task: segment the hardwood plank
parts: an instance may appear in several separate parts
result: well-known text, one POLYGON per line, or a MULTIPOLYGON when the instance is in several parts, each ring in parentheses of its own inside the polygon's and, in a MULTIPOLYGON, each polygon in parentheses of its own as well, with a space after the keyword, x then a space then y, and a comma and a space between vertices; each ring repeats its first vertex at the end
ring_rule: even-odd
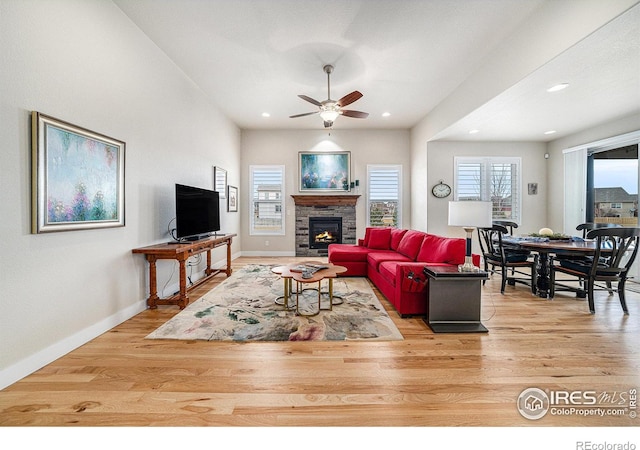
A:
MULTIPOLYGON (((504 296, 499 293, 499 277, 483 286, 482 322, 490 329, 488 334, 433 334, 420 317, 402 319, 377 289, 373 290, 406 340, 389 342, 260 342, 250 343, 150 340, 144 337, 180 311, 173 305, 145 311, 0 392, 0 426, 14 426, 300 426, 638 426, 638 420, 625 416, 550 415, 533 422, 518 414, 516 400, 524 388, 535 387, 548 391, 573 390, 621 393, 640 386, 640 348, 636 343, 640 328, 640 293, 626 292, 630 315, 624 317, 616 295, 598 294, 595 315, 590 315, 586 302, 564 294, 552 301, 534 297, 525 286, 508 286, 504 296)), ((294 258, 244 258, 233 261, 234 270, 250 263, 284 264, 298 260, 294 258)), ((225 279, 217 276, 192 291, 190 297, 195 300, 225 279)))

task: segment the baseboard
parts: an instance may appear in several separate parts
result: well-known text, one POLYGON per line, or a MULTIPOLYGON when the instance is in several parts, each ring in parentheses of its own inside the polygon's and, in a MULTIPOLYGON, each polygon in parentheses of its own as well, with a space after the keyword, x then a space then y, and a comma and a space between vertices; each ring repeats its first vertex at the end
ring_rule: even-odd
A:
POLYGON ((12 384, 81 346, 125 321, 146 309, 146 299, 134 304, 77 333, 57 342, 42 350, 26 358, 15 364, 0 371, 0 389, 3 389, 12 384))
MULTIPOLYGON (((145 298, 97 323, 53 344, 46 348, 0 371, 0 390, 5 388, 65 355, 141 312, 145 310, 147 306, 145 298)), ((295 252, 240 252, 232 255, 232 260, 241 256, 295 256, 295 252)), ((226 267, 226 259, 211 264, 213 268, 221 268, 226 267)), ((177 282, 166 287, 166 292, 179 289, 177 282)), ((204 276, 204 272, 197 272, 193 277, 193 282, 204 276)))
POLYGON ((291 252, 292 251, 274 251, 270 252, 262 251, 243 251, 241 256, 248 257, 262 257, 260 256, 269 257, 295 257, 295 251, 291 252))

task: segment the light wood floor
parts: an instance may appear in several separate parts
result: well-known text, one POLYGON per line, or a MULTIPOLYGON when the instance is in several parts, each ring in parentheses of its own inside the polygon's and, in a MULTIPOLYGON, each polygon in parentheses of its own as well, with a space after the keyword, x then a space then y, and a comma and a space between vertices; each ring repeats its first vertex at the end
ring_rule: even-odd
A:
MULTIPOLYGON (((536 422, 522 418, 516 407, 516 399, 525 388, 535 387, 545 390, 591 391, 628 396, 628 390, 640 387, 640 294, 628 292, 629 316, 623 315, 617 296, 599 295, 595 315, 589 314, 586 302, 567 295, 550 301, 532 296, 525 286, 507 287, 506 295, 499 294, 499 276, 483 287, 483 323, 491 330, 488 334, 433 334, 420 318, 401 319, 381 294, 373 288, 406 340, 390 342, 309 342, 241 343, 190 341, 145 340, 145 336, 178 312, 176 307, 166 306, 146 311, 0 392, 0 426, 451 426, 638 426, 640 420, 624 416, 584 417, 576 414, 561 416, 549 414, 536 422)), ((235 269, 249 263, 290 262, 295 258, 240 258, 234 261, 235 269)), ((192 301, 226 278, 222 275, 191 293, 192 301)))

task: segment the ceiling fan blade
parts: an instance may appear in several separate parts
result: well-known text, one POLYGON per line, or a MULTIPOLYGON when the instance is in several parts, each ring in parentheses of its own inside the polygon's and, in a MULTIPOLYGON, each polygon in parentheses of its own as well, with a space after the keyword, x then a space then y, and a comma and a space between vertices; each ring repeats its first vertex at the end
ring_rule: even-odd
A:
POLYGON ((341 107, 347 106, 348 105, 354 102, 359 99, 364 95, 358 91, 354 91, 349 94, 346 95, 339 100, 337 101, 337 105, 341 107))
POLYGON ((322 107, 322 103, 312 98, 305 95, 298 95, 298 97, 315 105, 320 107, 321 105, 322 107))
POLYGON ((295 115, 289 116, 289 118, 295 118, 312 115, 317 114, 318 114, 319 111, 315 111, 317 112, 312 112, 299 114, 295 115))
POLYGON ((341 115, 354 118, 367 118, 369 114, 369 113, 359 111, 347 110, 341 110, 340 113, 341 115))

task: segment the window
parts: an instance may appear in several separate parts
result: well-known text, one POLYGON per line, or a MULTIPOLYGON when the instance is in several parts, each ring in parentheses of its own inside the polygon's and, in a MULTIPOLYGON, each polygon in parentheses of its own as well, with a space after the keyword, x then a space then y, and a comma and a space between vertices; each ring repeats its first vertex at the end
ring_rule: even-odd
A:
POLYGON ((621 209, 622 207, 622 203, 611 203, 611 208, 614 209, 621 209))
POLYGON ((493 220, 508 220, 519 223, 521 219, 521 179, 520 170, 521 162, 520 158, 494 157, 479 158, 469 157, 455 157, 455 181, 456 179, 454 198, 459 201, 471 200, 482 201, 491 201, 493 205, 493 220))
POLYGON ((368 200, 367 221, 367 226, 391 226, 398 227, 401 223, 401 179, 402 165, 367 165, 367 196, 368 200))
POLYGON ((250 203, 250 235, 284 235, 284 166, 251 165, 250 170, 251 202, 250 203))

